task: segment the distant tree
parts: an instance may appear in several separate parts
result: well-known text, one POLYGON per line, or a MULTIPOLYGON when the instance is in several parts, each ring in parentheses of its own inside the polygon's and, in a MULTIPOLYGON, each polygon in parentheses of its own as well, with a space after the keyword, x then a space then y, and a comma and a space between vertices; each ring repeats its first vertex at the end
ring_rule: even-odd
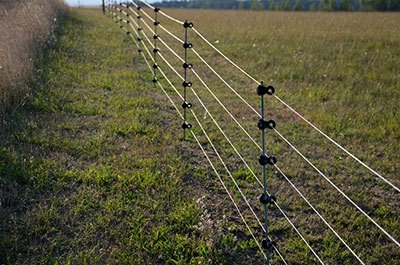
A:
POLYGON ((258 0, 252 0, 251 2, 250 9, 253 10, 264 10, 264 5, 258 0))
POLYGON ((397 0, 370 0, 366 2, 369 9, 380 11, 393 11, 397 10, 395 8, 396 4, 397 6, 399 5, 399 1, 397 0))
POLYGON ((244 10, 244 1, 239 1, 239 4, 238 9, 240 10, 244 10))
POLYGON ((400 11, 400 0, 388 0, 387 11, 400 11))
POLYGON ((322 2, 321 0, 318 6, 318 10, 321 11, 329 11, 327 12, 335 11, 336 9, 336 0, 323 0, 322 2))
MULTIPOLYGON (((267 8, 270 10, 308 10, 313 11, 317 10, 322 11, 334 11, 338 10, 347 11, 355 10, 368 11, 400 11, 400 0, 173 0, 167 1, 157 0, 160 7, 191 8, 223 9, 247 9, 260 10, 267 8)), ((0 0, 1 2, 5 0, 0 0)))
POLYGON ((291 10, 291 4, 290 0, 284 0, 282 3, 282 7, 281 9, 285 11, 287 11, 291 10))
POLYGON ((274 10, 278 10, 279 9, 278 7, 279 5, 273 0, 271 0, 269 3, 269 10, 274 11, 274 10))
POLYGON ((318 10, 317 4, 316 4, 315 0, 312 0, 309 6, 309 11, 314 12, 318 10))
POLYGON ((365 5, 366 1, 364 0, 359 0, 360 9, 361 11, 365 11, 365 5))
POLYGON ((293 8, 294 11, 303 11, 304 9, 303 5, 302 0, 297 0, 293 8))
POLYGON ((338 10, 338 9, 337 5, 336 0, 331 0, 329 1, 330 11, 334 11, 338 10))
POLYGON ((353 5, 351 1, 352 0, 340 0, 340 10, 343 11, 352 11, 354 10, 353 5))
POLYGON ((328 11, 326 10, 327 8, 327 7, 325 3, 325 1, 320 1, 318 5, 318 11, 328 11))

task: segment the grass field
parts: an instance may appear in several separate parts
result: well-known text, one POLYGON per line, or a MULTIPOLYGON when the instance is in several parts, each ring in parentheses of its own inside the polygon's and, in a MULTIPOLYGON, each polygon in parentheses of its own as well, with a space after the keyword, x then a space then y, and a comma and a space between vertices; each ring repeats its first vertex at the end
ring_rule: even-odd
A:
MULTIPOLYGON (((398 23, 400 19, 399 14, 321 13, 278 13, 228 11, 230 12, 208 11, 166 10, 169 14, 182 20, 189 19, 221 50, 257 78, 277 87, 277 94, 359 157, 398 186, 399 158, 397 148, 399 141, 399 95, 397 87, 400 67, 397 46, 400 40, 398 23)), ((371 174, 317 133, 304 125, 299 118, 272 99, 267 99, 267 114, 277 121, 279 130, 327 176, 396 238, 398 238, 399 208, 397 201, 399 194, 371 174)), ((275 134, 271 132, 268 136, 269 150, 278 157, 280 167, 343 237, 362 259, 369 263, 398 263, 399 249, 392 243, 323 179, 275 134)), ((323 259, 335 263, 355 263, 351 255, 278 173, 271 171, 269 181, 270 191, 278 195, 278 200, 294 221, 301 228, 323 259)), ((258 118, 221 82, 194 55, 190 55, 189 60, 215 93, 252 135, 254 139, 259 139, 259 132, 255 127, 258 118)), ((258 151, 192 74, 195 90, 253 168, 260 172, 257 162, 258 151)), ((193 95, 189 95, 197 110, 223 157, 247 190, 247 194, 253 205, 257 205, 258 187, 252 177, 246 170, 193 95)), ((255 94, 256 84, 252 83, 227 63, 194 34, 190 34, 189 39, 207 60, 222 76, 254 106, 259 106, 259 99, 255 94)), ((294 235, 288 224, 275 208, 271 221, 273 232, 279 239, 283 252, 294 253, 291 262, 310 263, 312 257, 294 235)), ((183 39, 182 27, 162 18, 161 23, 183 39)), ((183 50, 180 44, 160 30, 160 36, 183 55, 183 50)), ((178 69, 180 64, 164 46, 160 44, 161 50, 178 69)), ((179 87, 180 82, 170 70, 169 75, 179 87)), ((161 63, 163 69, 168 72, 168 67, 161 63)), ((201 134, 196 125, 194 130, 201 134)), ((181 101, 176 97, 176 105, 181 101)))
MULTIPOLYGON (((81 10, 63 21, 57 44, 44 58, 38 66, 40 77, 34 88, 35 93, 12 119, 13 126, 4 132, 0 157, 1 188, 0 263, 11 264, 262 264, 262 257, 193 140, 181 142, 180 120, 161 92, 153 87, 150 76, 130 39, 112 21, 95 10, 81 10)), ((225 53, 257 78, 277 87, 277 94, 372 167, 399 186, 400 157, 399 152, 400 119, 398 86, 400 79, 400 14, 324 14, 167 10, 168 13, 181 19, 187 18, 225 53)), ((315 163, 331 179, 397 239, 400 239, 400 196, 303 124, 286 109, 273 100, 267 99, 267 113, 277 121, 279 130, 315 163)), ((338 194, 273 133, 268 132, 268 148, 278 159, 279 166, 309 199, 367 264, 400 264, 400 250, 338 194)), ((269 190, 278 197, 278 202, 327 264, 356 264, 354 258, 276 171, 269 170, 269 190)), ((258 198, 261 191, 197 102, 193 100, 195 110, 257 212, 263 216, 258 198)), ((290 264, 315 264, 315 259, 277 210, 271 207, 271 237, 276 240, 283 255, 290 264)), ((194 77, 194 88, 232 140, 257 173, 262 172, 257 162, 258 152, 194 77)), ((254 137, 258 139, 257 118, 193 56, 189 59, 215 92, 254 137)), ((260 100, 255 93, 256 86, 243 77, 191 34, 190 38, 196 47, 253 106, 258 106, 260 100)), ((244 203, 239 204, 260 239, 261 234, 244 203)), ((181 27, 163 20, 162 24, 183 37, 181 27)), ((160 62, 161 66, 178 86, 180 81, 160 62)), ((177 66, 181 66, 161 45, 161 50, 177 66)), ((210 151, 206 139, 202 137, 202 145, 210 151)), ((191 116, 195 132, 202 135, 191 116)), ((182 48, 177 44, 172 46, 183 55, 182 48)), ((166 35, 159 33, 168 43, 173 43, 166 35)), ((277 256, 272 259, 279 264, 277 256)))

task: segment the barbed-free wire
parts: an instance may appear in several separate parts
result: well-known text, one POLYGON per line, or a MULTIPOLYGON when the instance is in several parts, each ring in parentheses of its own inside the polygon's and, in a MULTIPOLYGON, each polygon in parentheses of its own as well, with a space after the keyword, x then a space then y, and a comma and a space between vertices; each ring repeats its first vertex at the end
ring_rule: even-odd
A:
MULTIPOLYGON (((263 186, 259 180, 240 154, 229 139, 226 136, 226 135, 220 127, 216 122, 214 118, 208 110, 207 108, 206 110, 208 114, 209 114, 211 118, 223 134, 228 141, 228 142, 239 156, 246 166, 250 171, 259 183, 262 187, 263 186)), ((349 250, 361 263, 363 263, 350 247, 347 244, 338 234, 315 209, 312 205, 310 205, 312 208, 317 214, 328 226, 349 250)), ((183 79, 180 75, 168 61, 163 57, 161 53, 160 52, 160 56, 163 60, 174 73, 183 80, 183 79)), ((201 104, 206 108, 205 106, 194 90, 193 91, 195 95, 198 99, 201 104)), ((147 37, 145 33, 144 35, 150 45, 152 45, 152 44, 148 37, 147 37)), ((261 151, 261 147, 255 142, 255 143, 261 151)), ((305 199, 305 197, 301 194, 302 198, 305 199)), ((281 212, 283 213, 285 217, 287 217, 285 213, 281 212)), ((181 59, 178 54, 177 58, 181 59)), ((165 46, 171 50, 169 46, 165 46)), ((202 84, 208 87, 205 83, 202 84)), ((295 227, 296 232, 299 232, 295 227)), ((296 191, 298 191, 299 193, 299 191, 296 187, 296 191)), ((288 218, 287 218, 290 223, 292 224, 288 218)), ((302 239, 304 238, 299 234, 302 239)), ((308 246, 309 246, 307 242, 305 242, 308 246)), ((148 29, 151 30, 150 26, 148 29)), ((306 202, 309 203, 308 199, 306 202)), ((315 252, 311 249, 314 254, 315 252)), ((277 205, 279 209, 281 208, 277 205)), ((204 82, 203 80, 200 81, 204 82)), ((215 99, 219 100, 218 98, 215 99)), ((317 258, 319 259, 318 255, 317 258)), ((279 171, 281 171, 280 168, 279 171)))
MULTIPOLYGON (((384 229, 358 205, 332 182, 331 180, 324 175, 320 169, 319 169, 306 157, 278 131, 275 129, 274 131, 286 142, 288 143, 290 147, 298 153, 306 162, 332 185, 335 189, 339 191, 342 196, 343 196, 365 216, 377 227, 391 240, 400 247, 400 243, 395 239, 384 229)), ((197 55, 197 56, 208 68, 238 96, 244 102, 257 114, 261 117, 261 115, 242 97, 214 70, 196 50, 192 49, 193 53, 197 55)), ((262 150, 261 148, 247 132, 238 121, 237 123, 241 129, 250 137, 260 150, 262 150)), ((232 115, 230 116, 236 121, 237 121, 232 115)), ((227 109, 224 107, 225 111, 227 109)), ((199 78, 200 82, 203 82, 200 80, 199 78)), ((197 74, 194 75, 198 76, 197 74)))
MULTIPOLYGON (((234 205, 238 213, 253 239, 263 255, 266 260, 268 258, 267 257, 260 244, 254 235, 252 231, 246 221, 237 204, 230 193, 221 177, 206 153, 199 141, 196 135, 192 130, 191 133, 193 137, 194 137, 197 143, 200 147, 203 153, 213 169, 221 183, 224 189, 227 193, 229 197, 234 205)), ((174 107, 175 109, 178 113, 181 118, 184 119, 183 115, 181 113, 174 102, 173 101, 161 84, 158 80, 157 83, 174 107)), ((145 60, 148 67, 153 74, 153 70, 150 64, 144 54, 142 53, 144 60, 145 60)), ((280 257, 285 264, 287 264, 287 263, 277 248, 276 250, 277 252, 280 257)), ((182 97, 177 90, 173 87, 172 83, 168 82, 173 88, 176 93, 181 97, 182 97)), ((138 44, 135 40, 135 44, 138 45, 138 44)))
MULTIPOLYGON (((257 177, 254 172, 247 163, 237 149, 230 140, 215 119, 203 102, 193 88, 192 91, 209 116, 231 146, 239 157, 246 167, 251 173, 260 185, 262 187, 264 186, 263 185, 259 179, 257 177)), ((288 217, 279 206, 276 202, 274 202, 277 207, 281 213, 282 213, 285 218, 294 229, 296 233, 297 233, 320 262, 320 263, 324 264, 320 258, 314 250, 309 244, 306 240, 301 234, 300 232, 290 220, 288 217)), ((171 70, 183 81, 184 81, 184 79, 176 70, 165 58, 160 51, 159 55, 171 70)), ((148 37, 146 35, 145 37, 150 46, 152 44, 148 37)), ((184 61, 180 56, 175 53, 175 57, 176 55, 182 62, 184 61)), ((172 52, 173 51, 168 45, 164 43, 167 48, 172 52)), ((147 28, 151 31, 150 27, 147 28)))
MULTIPOLYGON (((389 185, 398 192, 400 193, 400 188, 393 184, 393 183, 373 169, 364 162, 349 151, 325 133, 302 115, 277 95, 274 95, 274 98, 277 100, 290 110, 297 116, 300 118, 319 133, 344 152, 376 176, 389 185)), ((194 27, 191 29, 207 44, 213 49, 221 56, 227 61, 241 72, 259 86, 260 82, 251 75, 237 64, 234 62, 227 56, 223 53, 214 45, 202 34, 194 27)), ((163 15, 173 21, 179 23, 183 22, 176 19, 164 13, 163 15)), ((141 0, 144 3, 150 7, 151 5, 147 1, 141 0)), ((243 100, 241 96, 239 97, 243 100)))
MULTIPOLYGON (((382 180, 386 180, 385 182, 386 182, 392 186, 397 190, 399 189, 391 183, 381 176, 375 171, 370 168, 364 163, 344 148, 337 143, 335 141, 325 134, 314 125, 303 117, 286 103, 278 97, 274 95, 275 98, 287 107, 311 126, 315 128, 318 132, 322 134, 341 149, 358 162, 371 171, 376 175, 380 176, 382 180)), ((325 176, 322 174, 323 177, 332 185, 348 200, 362 213, 376 226, 387 236, 395 243, 399 246, 400 246, 398 242, 387 232, 378 224, 356 204, 342 191, 332 182, 325 176)), ((275 165, 277 169, 285 178, 292 186, 302 197, 317 214, 328 226, 342 242, 350 251, 360 262, 360 263, 364 264, 361 260, 348 246, 340 237, 334 230, 316 210, 302 194, 286 176, 281 170, 280 168, 275 165)), ((282 134, 276 130, 274 130, 285 142, 289 144, 289 146, 293 149, 308 163, 321 175, 322 172, 309 161, 306 157, 299 152, 298 149, 285 138, 284 138, 282 134)), ((176 54, 164 41, 160 41, 163 45, 179 59, 179 55, 176 54)), ((165 58, 160 56, 167 64, 170 68, 174 70, 175 74, 179 75, 180 76, 173 67, 165 58)), ((173 37, 177 40, 181 42, 181 40, 169 31, 168 32, 166 31, 169 35, 173 37)), ((171 86, 172 87, 173 85, 168 79, 166 75, 164 73, 163 75, 164 77, 171 86)), ((118 19, 123 22, 129 24, 127 22, 117 15, 117 19, 118 19)), ((201 60, 207 65, 207 62, 202 60, 200 55, 196 52, 195 53, 199 58, 201 60)), ((304 240, 300 233, 298 233, 305 243, 309 246, 307 242, 304 240)), ((229 142, 236 152, 237 150, 231 142, 229 142)), ((246 102, 245 101, 239 94, 236 95, 243 100, 242 101, 246 102)), ((148 62, 147 65, 148 66, 150 70, 152 70, 150 65, 148 62)), ((159 25, 162 30, 166 29, 160 25, 159 25)), ((209 44, 213 47, 218 50, 217 48, 210 43, 209 44)), ((135 42, 136 45, 138 45, 134 38, 132 38, 135 42)), ((258 83, 256 84, 259 84, 256 79, 252 80, 258 83)), ((192 69, 196 76, 198 74, 192 69)), ((179 95, 180 95, 178 91, 176 89, 175 91, 179 95)), ((247 105, 252 108, 250 104, 248 102, 247 105)), ((253 108, 255 112, 259 115, 259 113, 253 108)), ((285 215, 283 216, 287 217, 283 211, 280 211, 285 215)), ((178 20, 174 22, 180 23, 178 22, 182 22, 178 20)), ((211 115, 207 109, 207 113, 211 116, 211 115)), ((197 96, 200 102, 200 98, 199 98, 196 93, 196 98, 197 96)), ((288 217, 286 219, 291 223, 288 217)), ((217 76, 218 77, 218 73, 216 73, 213 71, 217 76)), ((206 108, 205 104, 202 106, 206 108)), ((318 256, 315 257, 320 260, 318 256)), ((236 153, 240 156, 239 152, 236 153)), ((255 176, 254 172, 251 173, 255 176)), ((161 15, 164 12, 160 12, 161 15)), ((246 73, 244 70, 239 67, 242 70, 246 73)), ((260 148, 260 146, 256 144, 259 148, 260 148)), ((198 122, 197 115, 196 117, 196 118, 198 122)), ((215 119, 212 118, 214 121, 215 123, 215 119)), ((242 160, 246 163, 243 158, 242 160)), ((134 12, 131 8, 130 10, 134 12)), ((278 205, 276 207, 280 208, 278 205)), ((294 224, 292 226, 295 228, 294 224)), ((145 12, 143 12, 146 16, 145 12)), ((170 19, 173 17, 169 17, 170 19)), ((119 22, 117 22, 120 26, 119 22)), ((151 17, 147 17, 150 18, 151 20, 151 17)), ((144 2, 146 1, 141 1, 144 2)), ((204 84, 207 86, 205 83, 204 84)))

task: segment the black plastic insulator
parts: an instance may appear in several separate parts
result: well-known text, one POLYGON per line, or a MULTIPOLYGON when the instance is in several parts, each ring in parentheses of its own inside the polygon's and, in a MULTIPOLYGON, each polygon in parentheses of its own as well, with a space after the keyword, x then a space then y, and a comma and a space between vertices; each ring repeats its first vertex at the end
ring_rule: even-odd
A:
POLYGON ((144 29, 140 27, 139 26, 138 31, 142 31, 144 29))
POLYGON ((275 246, 276 247, 277 247, 277 243, 274 241, 272 241, 268 239, 264 239, 262 242, 262 247, 266 250, 272 252, 275 246))
POLYGON ((192 108, 192 104, 187 102, 183 102, 182 105, 182 106, 184 109, 189 108, 189 109, 192 108))
POLYGON ((128 20, 125 22, 128 24, 131 22, 128 20))
POLYGON ((265 130, 266 128, 270 129, 274 129, 276 126, 276 125, 275 121, 271 120, 267 121, 263 119, 260 119, 258 123, 258 128, 261 130, 265 130))
POLYGON ((159 52, 159 49, 158 48, 154 48, 153 51, 153 53, 155 53, 159 52))
POLYGON ((152 81, 153 83, 157 83, 158 81, 158 80, 155 76, 152 81))
POLYGON ((139 6, 138 5, 137 10, 141 10, 141 7, 139 6))
POLYGON ((257 88, 257 94, 260 96, 267 94, 269 95, 273 95, 275 92, 275 88, 272 86, 267 86, 267 87, 262 84, 260 84, 257 88))
POLYGON ((193 26, 194 26, 192 22, 185 21, 183 24, 183 27, 186 28, 193 28, 193 26))
POLYGON ((137 15, 137 19, 141 19, 143 17, 139 15, 138 17, 137 15))
POLYGON ((138 49, 138 52, 141 53, 142 51, 142 49, 138 49))
POLYGON ((160 10, 160 8, 156 7, 154 8, 154 12, 159 12, 160 10))
POLYGON ((259 164, 263 166, 267 165, 268 163, 268 158, 270 158, 266 155, 261 155, 259 158, 259 164))
POLYGON ((159 65, 156 63, 154 63, 153 66, 154 69, 158 69, 159 65))
POLYGON ((186 101, 182 103, 182 108, 187 109, 191 109, 192 107, 192 103, 186 102, 186 101))
POLYGON ((139 42, 143 40, 141 39, 143 38, 139 37, 137 39, 139 42))
POLYGON ((262 155, 260 155, 259 160, 260 165, 264 166, 268 164, 269 165, 274 165, 278 162, 277 161, 276 157, 272 156, 268 156, 264 154, 262 155))
POLYGON ((185 81, 182 83, 183 87, 192 87, 192 83, 190 82, 185 81))
POLYGON ((183 46, 185 49, 190 48, 194 47, 193 46, 193 44, 191 43, 186 43, 186 41, 183 45, 183 46))
POLYGON ((271 165, 275 165, 277 162, 277 158, 273 156, 270 156, 269 159, 268 164, 271 165))
POLYGON ((128 36, 130 34, 132 33, 129 31, 127 31, 128 36))
POLYGON ((153 34, 153 39, 156 40, 159 38, 159 35, 155 34, 154 36, 153 34))
POLYGON ((123 28, 123 25, 120 25, 120 28, 123 28))
POLYGON ((189 64, 185 63, 183 65, 184 70, 185 69, 192 69, 193 67, 193 66, 190 62, 189 64))
POLYGON ((260 199, 259 197, 261 203, 265 205, 268 204, 274 204, 272 203, 276 202, 276 197, 274 196, 269 196, 265 193, 263 193, 262 195, 261 193, 260 199))
POLYGON ((182 125, 182 128, 185 129, 191 129, 192 127, 192 125, 185 121, 182 125))
POLYGON ((160 25, 160 22, 158 21, 154 21, 153 25, 156 26, 160 25))

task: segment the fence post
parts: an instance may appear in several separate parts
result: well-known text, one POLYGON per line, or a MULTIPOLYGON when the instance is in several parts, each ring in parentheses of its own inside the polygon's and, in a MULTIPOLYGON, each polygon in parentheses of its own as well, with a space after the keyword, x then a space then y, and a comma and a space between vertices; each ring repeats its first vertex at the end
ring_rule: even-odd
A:
POLYGON ((158 32, 158 25, 160 24, 158 20, 158 13, 160 10, 160 8, 156 7, 154 7, 154 36, 153 34, 154 43, 153 56, 154 62, 153 66, 154 70, 153 75, 153 80, 154 86, 155 86, 158 80, 157 81, 157 77, 156 70, 158 69, 157 58, 157 54, 159 51, 158 46, 157 48, 158 32))
POLYGON ((265 238, 262 242, 262 246, 267 252, 267 264, 270 265, 270 255, 273 249, 277 244, 269 239, 269 233, 268 210, 268 205, 273 204, 277 199, 273 196, 268 195, 267 190, 267 172, 266 165, 273 165, 277 162, 276 158, 272 156, 268 156, 266 153, 266 144, 265 129, 272 129, 276 127, 276 123, 272 120, 266 121, 265 118, 265 113, 264 94, 273 95, 275 91, 275 88, 271 86, 264 86, 263 82, 257 87, 257 93, 261 99, 261 118, 258 123, 258 127, 261 131, 262 149, 262 153, 259 158, 259 162, 262 167, 263 175, 263 192, 260 198, 260 202, 264 205, 264 209, 265 227, 266 233, 265 238))
POLYGON ((105 0, 102 0, 102 6, 103 14, 105 14, 105 0))
POLYGON ((191 129, 192 125, 187 122, 187 109, 192 107, 192 104, 187 101, 187 88, 193 87, 192 86, 192 82, 189 82, 187 76, 187 71, 193 67, 193 65, 189 63, 188 62, 187 53, 188 55, 187 50, 193 47, 193 45, 192 44, 188 42, 188 28, 192 28, 193 27, 193 23, 186 20, 185 21, 183 25, 184 29, 184 45, 183 43, 184 51, 184 62, 183 66, 184 70, 184 80, 182 86, 183 84, 184 92, 184 100, 182 104, 184 116, 184 123, 182 124, 183 132, 183 140, 186 140, 186 129, 191 129))
POLYGON ((137 8, 138 14, 137 18, 138 28, 137 27, 138 33, 138 38, 137 38, 139 46, 138 48, 138 52, 140 53, 144 52, 143 51, 141 47, 142 47, 142 35, 141 18, 142 20, 141 13, 141 9, 139 1, 138 0, 137 8))

